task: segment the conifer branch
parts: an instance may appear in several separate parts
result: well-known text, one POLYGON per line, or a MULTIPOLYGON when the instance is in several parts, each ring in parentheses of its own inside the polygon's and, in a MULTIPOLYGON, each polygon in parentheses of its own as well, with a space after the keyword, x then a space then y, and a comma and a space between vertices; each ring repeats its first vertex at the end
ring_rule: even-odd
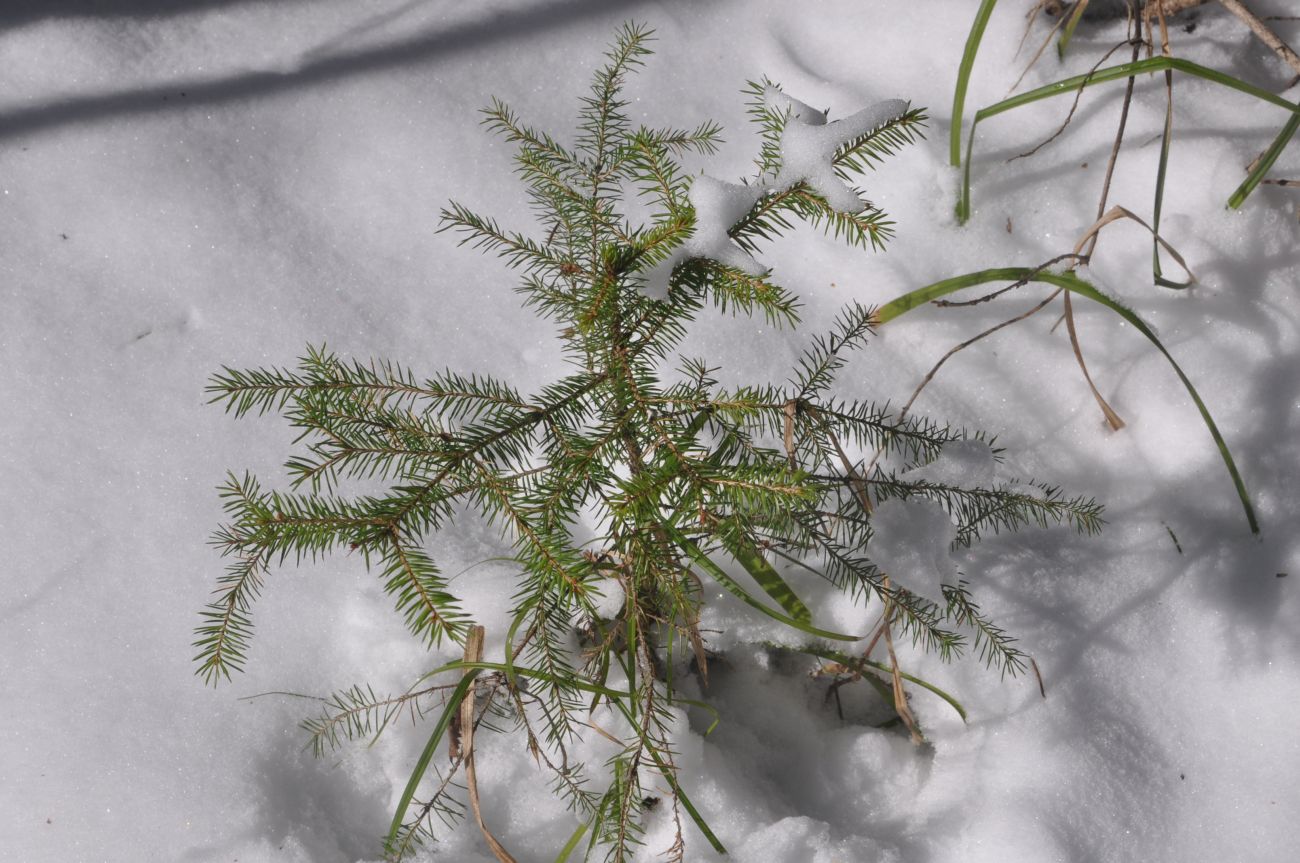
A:
MULTIPOLYGON (((436 711, 440 730, 463 705, 474 728, 489 709, 508 714, 551 783, 591 830, 588 855, 629 863, 645 835, 640 801, 657 774, 717 852, 725 850, 679 785, 672 735, 682 653, 706 676, 709 653, 700 625, 708 578, 804 636, 853 638, 814 627, 811 613, 773 564, 779 560, 812 571, 856 598, 877 597, 890 611, 886 642, 902 636, 948 660, 961 654, 970 631, 981 660, 1015 674, 1022 666, 1013 639, 985 617, 963 584, 946 590, 943 608, 892 583, 871 560, 873 499, 932 499, 952 515, 961 546, 987 532, 1066 523, 1088 534, 1101 526, 1100 506, 1047 486, 1006 481, 971 487, 922 480, 910 472, 969 434, 944 424, 895 416, 886 406, 837 398, 836 377, 871 334, 873 311, 853 303, 804 352, 786 383, 723 388, 705 360, 681 360, 676 378, 664 371, 705 306, 764 318, 775 327, 798 324, 799 301, 752 259, 759 246, 804 220, 847 244, 879 249, 893 228, 883 213, 838 187, 918 138, 926 118, 893 102, 853 115, 821 153, 824 162, 781 174, 783 146, 796 105, 800 124, 817 125, 816 111, 779 95, 772 81, 750 85, 750 111, 760 130, 758 174, 747 187, 690 180, 677 160, 683 153, 711 154, 721 139, 720 126, 632 127, 622 86, 648 53, 646 28, 627 24, 583 97, 572 146, 527 125, 500 99, 483 111, 483 125, 517 147, 516 165, 547 239, 540 243, 454 202, 443 210, 439 231, 455 231, 461 244, 496 254, 518 272, 524 303, 557 323, 565 356, 580 370, 526 395, 492 376, 446 370, 425 379, 394 363, 343 361, 323 348, 309 348, 295 368, 224 369, 209 381, 208 397, 234 415, 277 413, 299 433, 287 466, 295 493, 265 492, 252 476, 230 477, 220 490, 228 519, 211 541, 230 561, 196 629, 197 673, 212 684, 243 668, 252 631, 251 610, 271 567, 348 548, 375 569, 409 631, 427 648, 462 639, 474 624, 425 547, 463 507, 499 528, 518 577, 505 663, 453 663, 458 675, 497 668, 476 714, 467 677, 450 684, 429 673, 405 694, 381 697, 360 685, 335 693, 305 726, 318 754, 354 738, 376 738, 401 715, 419 723, 451 684, 458 703, 436 711), (599 705, 620 716, 608 785, 591 784, 569 751, 599 705), (783 612, 754 600, 723 566, 744 568, 783 612), (635 225, 624 216, 625 195, 638 194, 653 212, 635 225), (388 488, 350 499, 339 490, 359 480, 388 488), (878 448, 888 468, 863 469, 861 453, 878 448), (596 599, 621 589, 618 607, 602 609, 596 599), (709 190, 739 204, 709 202, 709 190)), ((425 777, 432 749, 426 747, 390 832, 389 855, 398 859, 465 814, 453 791, 463 757, 425 777)), ((888 703, 905 712, 901 672, 888 703)), ((685 859, 680 835, 670 854, 685 859)))

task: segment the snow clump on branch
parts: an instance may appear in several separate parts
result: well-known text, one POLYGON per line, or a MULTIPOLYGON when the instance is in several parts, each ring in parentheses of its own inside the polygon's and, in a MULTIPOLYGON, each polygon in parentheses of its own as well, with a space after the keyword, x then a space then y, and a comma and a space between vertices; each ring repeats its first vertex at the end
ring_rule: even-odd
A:
MULTIPOLYGON (((780 167, 775 173, 765 173, 753 184, 733 184, 702 174, 694 179, 687 197, 696 217, 692 235, 659 270, 669 275, 678 264, 697 258, 711 259, 757 278, 768 271, 732 238, 730 231, 764 197, 775 195, 804 183, 839 213, 858 213, 866 206, 853 186, 839 176, 833 161, 836 153, 850 142, 902 116, 909 106, 905 100, 885 100, 835 122, 827 122, 827 114, 787 95, 772 85, 763 94, 770 107, 787 116, 779 141, 780 167)), ((646 286, 649 295, 662 299, 667 296, 666 278, 652 279, 646 286)))

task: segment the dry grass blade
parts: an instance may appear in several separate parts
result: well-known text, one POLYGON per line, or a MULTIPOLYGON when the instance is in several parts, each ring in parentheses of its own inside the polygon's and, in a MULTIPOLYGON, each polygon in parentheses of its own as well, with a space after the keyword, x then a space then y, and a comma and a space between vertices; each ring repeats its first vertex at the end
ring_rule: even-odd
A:
MULTIPOLYGON (((1153 234, 1156 243, 1167 250, 1188 275, 1190 285, 1197 280, 1183 258, 1175 249, 1158 235, 1152 227, 1135 214, 1120 205, 1110 209, 1084 233, 1076 245, 1074 253, 1079 254, 1085 246, 1091 244, 1095 247, 1096 238, 1104 227, 1120 219, 1132 219, 1153 234)), ((1064 317, 1074 354, 1093 395, 1111 428, 1116 431, 1124 427, 1125 423, 1102 396, 1095 385, 1084 360, 1076 331, 1070 295, 1067 290, 1064 299, 1064 317)))
POLYGON ((1018 88, 1027 74, 1039 60, 1058 32, 1065 25, 1066 15, 1058 18, 1026 66, 1008 91, 1008 96, 1018 88))
MULTIPOLYGON (((910 709, 893 643, 890 622, 893 601, 887 600, 883 627, 888 656, 890 661, 895 711, 908 730, 913 744, 922 745, 925 741, 918 724, 910 709)), ((887 589, 889 580, 887 576, 881 580, 887 589)))
MULTIPOLYGON (((515 859, 501 844, 488 829, 482 815, 475 766, 474 737, 475 719, 475 694, 472 686, 459 706, 460 747, 462 751, 469 799, 476 821, 490 849, 500 863, 518 863, 515 859)), ((466 663, 476 663, 482 660, 485 629, 481 626, 472 626, 468 633, 463 657, 466 663)), ((475 669, 467 669, 465 675, 474 675, 479 672, 475 669)))
POLYGON ((1064 318, 1074 355, 1093 396, 1112 430, 1118 431, 1125 427, 1125 422, 1108 403, 1097 388, 1091 376, 1083 356, 1077 334, 1069 291, 1064 294, 1064 318))
POLYGON ((1179 265, 1187 275, 1190 283, 1196 283, 1197 279, 1179 252, 1170 244, 1156 233, 1155 229, 1143 219, 1124 207, 1115 205, 1100 218, 1085 232, 1075 250, 1080 249, 1099 233, 1101 229, 1118 220, 1126 218, 1139 224, 1154 236, 1155 240, 1179 265))

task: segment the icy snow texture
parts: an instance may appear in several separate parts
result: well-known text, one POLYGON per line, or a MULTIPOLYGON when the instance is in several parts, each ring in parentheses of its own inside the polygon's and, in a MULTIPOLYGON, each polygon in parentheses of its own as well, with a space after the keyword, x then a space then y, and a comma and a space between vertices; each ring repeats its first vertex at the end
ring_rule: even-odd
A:
POLYGON ((707 175, 701 175, 693 179, 689 192, 689 200, 695 212, 695 224, 691 238, 684 244, 679 259, 710 258, 754 276, 762 275, 765 270, 751 255, 737 245, 727 232, 753 207, 763 190, 754 187, 723 182, 707 175))
POLYGON ((832 160, 835 152, 849 142, 902 115, 908 108, 905 100, 887 100, 863 109, 843 119, 828 123, 826 115, 770 86, 764 94, 769 106, 780 111, 790 111, 789 120, 782 129, 779 148, 781 165, 775 177, 764 177, 761 184, 777 189, 786 189, 803 180, 837 212, 852 213, 860 211, 864 205, 854 188, 837 175, 832 160))
MULTIPOLYGON (((495 374, 529 391, 569 371, 549 329, 519 307, 508 268, 433 233, 439 206, 453 197, 524 231, 533 227, 505 146, 484 136, 475 111, 499 94, 533 125, 564 136, 593 67, 628 7, 567 0, 502 0, 492 3, 17 0, 0 4, 0 45, 8 74, 0 101, 0 526, 6 545, 0 584, 0 858, 28 863, 142 860, 345 863, 372 859, 428 728, 403 724, 384 742, 313 761, 296 726, 313 708, 299 699, 236 699, 276 689, 319 695, 359 682, 396 692, 456 650, 425 651, 408 636, 377 581, 352 554, 272 573, 258 607, 248 673, 214 692, 192 677, 192 628, 223 564, 204 543, 222 513, 213 489, 228 469, 253 469, 279 488, 291 429, 275 419, 235 421, 203 403, 202 383, 220 365, 290 364, 310 341, 362 359, 377 353, 430 373, 444 367, 495 374)), ((1151 288, 1149 235, 1130 225, 1108 227, 1090 269, 1154 325, 1213 410, 1260 508, 1264 540, 1250 539, 1215 449, 1172 371, 1133 331, 1082 301, 1074 309, 1092 375, 1129 427, 1108 433, 1062 336, 1040 315, 964 351, 927 388, 914 411, 994 432, 1007 450, 1006 475, 1039 477, 1106 500, 1109 523, 1101 540, 1033 531, 976 546, 970 566, 974 597, 1036 657, 1049 693, 967 663, 945 667, 898 644, 902 663, 964 700, 970 725, 922 691, 913 705, 933 745, 918 751, 894 732, 872 728, 874 695, 846 685, 841 722, 810 662, 757 649, 781 630, 720 590, 710 590, 704 627, 720 650, 707 694, 725 718, 707 739, 702 715, 675 734, 684 785, 732 855, 745 863, 790 863, 1290 860, 1300 843, 1300 737, 1294 732, 1300 686, 1300 328, 1295 301, 1300 245, 1291 190, 1261 186, 1239 213, 1222 206, 1284 114, 1208 84, 1188 82, 1173 145, 1162 228, 1203 281, 1188 293, 1151 288)), ((866 256, 806 230, 766 245, 761 258, 805 302, 803 330, 774 332, 761 321, 705 314, 682 352, 716 361, 734 382, 784 381, 797 353, 849 298, 870 305, 941 278, 991 266, 1036 265, 1069 249, 1092 219, 1123 83, 1092 89, 1066 134, 1028 161, 1001 162, 1054 132, 1068 110, 1068 95, 981 123, 973 172, 975 217, 957 229, 945 140, 954 71, 972 14, 970 0, 826 0, 816 14, 783 0, 668 1, 641 9, 661 38, 630 92, 634 123, 722 121, 728 143, 718 156, 690 167, 741 177, 756 153, 738 90, 763 73, 839 113, 894 92, 932 109, 932 135, 871 175, 871 196, 898 224, 888 253, 866 256)), ((947 348, 1029 306, 1032 287, 966 310, 917 310, 885 328, 842 377, 846 395, 902 400, 947 348)), ((517 741, 482 734, 479 773, 488 823, 522 863, 551 863, 576 824, 517 741)), ((508 554, 492 529, 465 518, 429 547, 488 634, 487 656, 499 659, 516 577, 506 564, 471 565, 508 554)), ((1290 73, 1229 15, 1205 13, 1174 50, 1280 91, 1290 73)), ((1161 81, 1139 81, 1110 200, 1148 214, 1164 107, 1161 81)), ((1002 3, 989 22, 966 111, 1001 99, 1017 76, 1021 12, 1002 3)), ((851 605, 815 577, 784 572, 824 627, 862 633, 880 609, 851 605)), ((435 849, 433 861, 493 863, 472 824, 435 849)), ((1030 72, 1025 88, 1088 71, 1096 55, 1082 48, 1030 72)), ((720 861, 691 831, 690 863, 720 861)), ((1300 171, 1295 143, 1279 159, 1277 177, 1300 171)), ((664 850, 672 830, 653 829, 645 860, 664 850)), ((1289 14, 1281 0, 1257 0, 1258 14, 1289 14)), ((1119 26, 1099 31, 1086 44, 1116 44, 1119 26)), ((601 737, 583 742, 599 765, 601 737)), ((1296 24, 1275 23, 1296 44, 1296 24)))
POLYGON ((947 513, 938 503, 922 500, 890 500, 879 505, 872 519, 874 533, 867 550, 868 557, 900 586, 941 606, 945 606, 941 585, 956 583, 957 569, 950 553, 950 546, 958 531, 947 513))
POLYGON ((594 611, 599 618, 607 620, 615 618, 622 609, 626 601, 626 594, 620 582, 612 578, 603 580, 599 585, 600 595, 594 602, 594 611))

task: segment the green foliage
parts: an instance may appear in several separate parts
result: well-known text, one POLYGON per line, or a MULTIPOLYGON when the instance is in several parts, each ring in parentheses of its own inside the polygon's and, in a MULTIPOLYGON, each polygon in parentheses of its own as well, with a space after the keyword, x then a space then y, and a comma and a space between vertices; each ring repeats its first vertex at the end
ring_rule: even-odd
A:
MULTIPOLYGON (((213 683, 241 668, 248 656, 252 605, 274 565, 351 549, 380 577, 412 633, 430 646, 464 640, 472 624, 424 546, 466 513, 477 513, 500 529, 520 575, 503 664, 467 658, 432 670, 397 697, 354 686, 334 695, 306 726, 317 751, 380 734, 400 714, 438 717, 394 819, 386 850, 395 858, 435 832, 434 818, 454 821, 462 812, 452 780, 465 761, 462 753, 434 783, 426 774, 465 697, 516 729, 583 825, 559 856, 566 858, 586 836, 587 855, 627 861, 641 839, 641 801, 659 777, 673 790, 673 811, 683 810, 718 851, 724 848, 677 781, 672 735, 675 712, 687 705, 674 682, 693 658, 700 673, 708 669, 699 619, 710 581, 807 638, 858 640, 822 629, 772 561, 813 569, 850 595, 886 602, 900 631, 947 656, 961 653, 967 628, 986 663, 1015 673, 1022 665, 1010 639, 982 616, 963 585, 942 609, 891 583, 869 560, 872 507, 889 498, 930 499, 953 515, 963 544, 987 532, 1065 522, 1091 533, 1101 525, 1097 504, 1020 484, 967 488, 915 480, 906 473, 967 433, 925 420, 897 420, 884 407, 834 396, 835 376, 872 333, 873 312, 851 303, 829 333, 813 338, 787 382, 724 388, 704 360, 672 360, 682 337, 707 304, 794 325, 798 303, 765 272, 754 273, 681 251, 697 230, 697 202, 677 157, 713 152, 721 130, 710 122, 689 130, 633 126, 620 88, 647 53, 648 30, 622 29, 583 102, 572 146, 529 127, 499 100, 484 111, 486 127, 516 145, 518 173, 529 191, 544 239, 518 234, 456 202, 442 211, 443 227, 468 245, 498 254, 519 272, 523 302, 556 324, 575 371, 531 395, 482 374, 445 371, 427 380, 391 363, 345 361, 322 349, 310 349, 295 369, 225 370, 210 383, 211 398, 237 416, 279 412, 300 432, 301 449, 287 464, 296 493, 264 492, 253 477, 231 477, 222 490, 229 521, 213 539, 231 563, 199 630, 199 674, 213 683), (579 765, 568 749, 598 704, 622 718, 616 752, 605 765, 579 765), (622 210, 629 188, 656 208, 645 223, 630 222, 622 210), (359 479, 390 486, 382 495, 347 497, 339 489, 359 479), (613 619, 600 619, 595 603, 611 590, 624 599, 613 619), (745 571, 780 610, 747 591, 738 572, 745 571), (665 297, 655 298, 653 279, 671 262, 665 297), (442 673, 464 675, 458 682, 430 683, 442 673)), ((780 188, 752 183, 753 205, 726 233, 739 249, 752 252, 802 218, 857 246, 879 248, 890 232, 879 210, 838 213, 804 180, 780 188)), ((925 115, 911 109, 845 141, 830 158, 842 177, 860 174, 920 135, 925 115)), ((781 132, 791 116, 762 102, 768 83, 751 85, 751 105, 763 139, 760 178, 779 168, 781 132)))

